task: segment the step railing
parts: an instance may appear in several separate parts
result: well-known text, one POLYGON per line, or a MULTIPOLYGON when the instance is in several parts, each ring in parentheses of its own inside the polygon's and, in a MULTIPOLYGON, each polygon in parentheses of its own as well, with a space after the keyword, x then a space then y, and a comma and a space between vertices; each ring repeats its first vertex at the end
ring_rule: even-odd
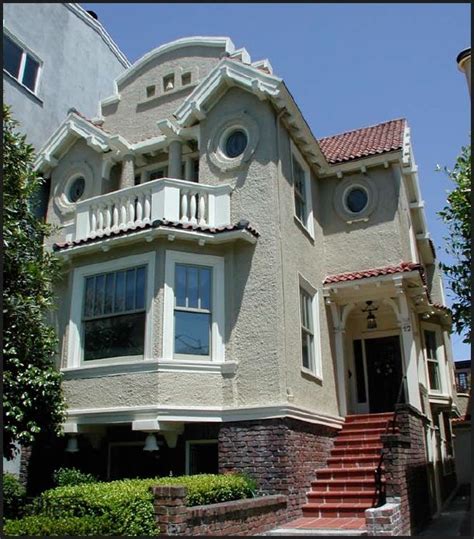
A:
POLYGON ((75 240, 93 239, 134 228, 139 228, 156 220, 164 220, 214 227, 230 224, 230 201, 231 185, 213 186, 169 178, 162 178, 110 193, 93 197, 77 203, 76 212, 75 240))
MULTIPOLYGON (((383 472, 382 467, 384 459, 384 452, 382 447, 381 453, 375 473, 375 506, 379 507, 385 504, 386 500, 386 492, 385 485, 382 480, 383 472)), ((396 423, 398 411, 398 406, 401 402, 406 378, 406 374, 402 376, 394 409, 394 415, 392 419, 387 422, 387 423, 384 435, 388 434, 390 427, 392 427, 392 433, 394 434, 396 430, 396 423)))

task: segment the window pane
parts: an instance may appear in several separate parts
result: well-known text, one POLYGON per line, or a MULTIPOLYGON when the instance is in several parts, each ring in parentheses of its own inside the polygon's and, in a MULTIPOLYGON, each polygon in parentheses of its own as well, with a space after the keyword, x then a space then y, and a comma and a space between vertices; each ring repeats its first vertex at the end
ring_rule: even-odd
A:
POLYGON ((303 330, 302 331, 302 359, 303 367, 307 368, 308 370, 310 367, 310 351, 308 345, 307 333, 303 330))
POLYGON ((305 212, 305 205, 303 201, 295 194, 295 208, 296 216, 304 223, 306 219, 305 212))
POLYGON ((198 308, 198 269, 194 267, 187 267, 187 294, 188 302, 187 306, 193 308, 198 308))
POLYGON ((177 264, 175 270, 175 287, 176 305, 184 307, 186 306, 186 266, 181 265, 177 264))
POLYGON ((201 268, 199 271, 199 294, 201 305, 200 303, 200 308, 205 309, 211 309, 211 268, 201 268))
POLYGON ((22 53, 22 49, 15 44, 11 39, 4 35, 3 40, 3 61, 4 69, 16 78, 18 78, 21 59, 22 53))
POLYGON ((95 291, 94 312, 94 316, 97 316, 103 314, 104 296, 105 275, 99 275, 95 277, 96 282, 95 291))
POLYGON ((113 312, 114 291, 114 287, 115 273, 110 273, 106 275, 105 290, 104 314, 109 314, 113 312))
POLYGON ((194 313, 179 311, 175 311, 175 354, 188 354, 208 356, 209 354, 210 328, 211 320, 210 314, 200 313, 194 313))
POLYGON ((86 279, 85 290, 85 297, 84 312, 84 316, 87 317, 93 316, 94 306, 94 287, 95 277, 89 277, 86 279))
POLYGON ((427 357, 430 359, 437 359, 436 352, 436 336, 435 332, 425 330, 424 335, 425 333, 425 342, 427 353, 427 357))
POLYGON ((23 84, 33 91, 35 90, 35 86, 37 74, 38 69, 39 65, 31 56, 27 55, 25 64, 25 68, 23 76, 23 84))
POLYGON ((120 271, 116 273, 115 296, 115 304, 114 313, 118 313, 123 311, 125 307, 125 271, 120 271))
POLYGON ((428 361, 428 368, 429 376, 430 388, 433 390, 440 390, 440 384, 439 377, 438 366, 437 362, 432 361, 428 361))
POLYGON ((135 288, 135 269, 129 269, 126 273, 126 301, 125 310, 134 310, 135 288))
POLYGON ((145 267, 140 267, 142 268, 137 268, 136 273, 136 298, 135 309, 145 309, 145 267))
POLYGON ((218 474, 218 447, 217 443, 207 443, 205 444, 190 444, 189 459, 190 457, 189 466, 189 472, 191 475, 198 474, 218 474))
POLYGON ((84 322, 84 360, 103 359, 113 357, 139 355, 143 355, 144 349, 145 313, 137 313, 139 314, 124 315, 88 321, 84 322))

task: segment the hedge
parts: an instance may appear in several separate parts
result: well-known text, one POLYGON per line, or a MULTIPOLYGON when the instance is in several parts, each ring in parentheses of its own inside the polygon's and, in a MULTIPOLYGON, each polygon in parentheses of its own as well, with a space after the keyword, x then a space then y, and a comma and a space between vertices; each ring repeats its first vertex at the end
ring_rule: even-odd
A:
POLYGON ((6 520, 4 527, 4 535, 8 536, 107 536, 114 535, 113 528, 108 516, 96 517, 87 516, 79 517, 68 517, 57 519, 42 515, 35 515, 16 520, 6 520))
POLYGON ((86 483, 94 483, 98 481, 96 477, 91 474, 82 472, 78 469, 71 467, 73 468, 60 468, 54 471, 53 478, 54 484, 59 487, 64 486, 73 486, 86 483))
MULTIPOLYGON (((64 532, 65 527, 84 530, 92 532, 97 527, 101 527, 102 532, 95 535, 150 536, 158 534, 155 518, 151 487, 159 485, 169 485, 186 486, 188 490, 186 501, 188 506, 201 505, 252 497, 255 490, 255 482, 246 477, 237 475, 218 475, 204 474, 202 475, 144 479, 134 479, 59 487, 44 492, 30 507, 33 515, 20 521, 8 523, 9 535, 36 535, 32 532, 42 528, 42 535, 76 535, 71 532, 64 532), (64 530, 59 533, 46 533, 47 529, 55 531, 64 530), (81 524, 77 519, 87 518, 87 522, 81 524), (54 521, 58 522, 58 528, 54 528, 54 521), (97 521, 96 517, 106 519, 97 521), (42 519, 34 519, 40 515, 42 519)), ((82 531, 81 535, 89 535, 82 531)))
POLYGON ((4 518, 13 518, 18 517, 21 513, 26 500, 26 489, 13 474, 7 473, 3 473, 3 480, 2 490, 3 498, 3 514, 4 518))

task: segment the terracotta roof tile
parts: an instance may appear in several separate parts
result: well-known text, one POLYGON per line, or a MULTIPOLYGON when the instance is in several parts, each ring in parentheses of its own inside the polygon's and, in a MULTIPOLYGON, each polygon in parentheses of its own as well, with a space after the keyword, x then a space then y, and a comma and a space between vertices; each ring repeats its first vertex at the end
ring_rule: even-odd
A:
POLYGON ((323 284, 327 284, 348 281, 352 281, 361 279, 386 275, 404 272, 408 272, 416 270, 420 270, 420 274, 423 272, 423 268, 419 263, 407 262, 401 262, 399 265, 388 266, 363 270, 338 274, 328 276, 324 279, 323 284))
POLYGON ((389 121, 375 125, 331 136, 318 139, 319 144, 323 153, 330 164, 335 164, 392 151, 401 149, 403 145, 403 138, 406 120, 402 118, 389 121))
POLYGON ((198 231, 213 234, 218 234, 230 231, 239 230, 246 230, 256 237, 260 236, 256 229, 251 226, 248 221, 242 220, 233 225, 214 227, 203 226, 189 223, 187 224, 175 221, 157 220, 152 223, 147 223, 130 227, 125 230, 110 231, 94 238, 90 238, 53 244, 53 250, 58 251, 63 250, 80 245, 94 243, 110 237, 128 235, 134 232, 150 228, 163 228, 161 227, 198 231))

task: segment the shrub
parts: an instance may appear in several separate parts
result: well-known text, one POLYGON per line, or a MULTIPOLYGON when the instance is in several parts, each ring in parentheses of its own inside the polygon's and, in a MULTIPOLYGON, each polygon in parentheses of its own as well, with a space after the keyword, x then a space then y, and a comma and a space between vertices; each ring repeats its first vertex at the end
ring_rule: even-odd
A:
POLYGON ((75 468, 60 468, 54 472, 53 476, 53 480, 55 485, 60 487, 65 486, 73 486, 86 483, 93 483, 97 482, 97 478, 92 475, 88 473, 84 473, 79 470, 75 468))
POLYGON ((188 491, 186 502, 188 506, 207 504, 239 499, 253 496, 256 484, 246 477, 235 475, 198 475, 189 476, 143 479, 136 479, 58 487, 45 492, 34 502, 32 508, 35 513, 49 518, 51 523, 55 519, 65 519, 87 517, 107 517, 112 524, 113 535, 123 536, 157 535, 158 531, 156 526, 151 487, 159 485, 177 485, 187 487, 188 491))
POLYGON ((18 516, 22 513, 24 505, 26 501, 26 490, 16 477, 9 473, 3 473, 3 512, 4 518, 14 518, 18 516))
POLYGON ((69 517, 57 519, 42 515, 35 515, 16 520, 6 520, 4 527, 4 536, 51 536, 55 535, 64 536, 102 536, 113 535, 113 528, 108 516, 96 517, 87 516, 81 517, 69 517))

